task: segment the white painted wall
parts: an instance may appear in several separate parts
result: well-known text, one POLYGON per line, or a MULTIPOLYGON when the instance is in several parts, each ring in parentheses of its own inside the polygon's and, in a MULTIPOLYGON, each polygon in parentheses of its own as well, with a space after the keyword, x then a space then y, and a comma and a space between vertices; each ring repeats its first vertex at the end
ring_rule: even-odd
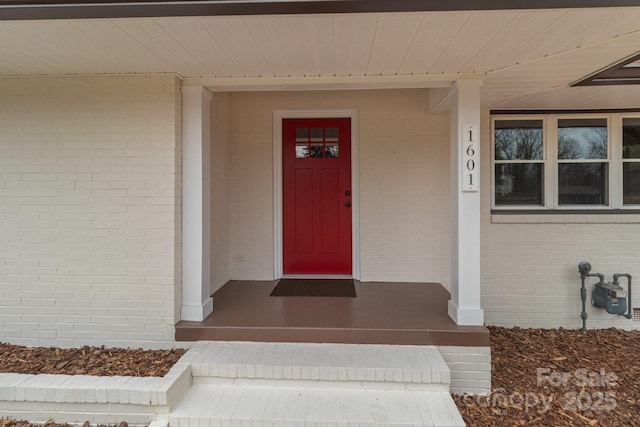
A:
POLYGON ((144 77, 10 78, 0 80, 0 340, 18 344, 71 346, 89 344, 155 347, 170 345, 173 340, 179 271, 175 247, 180 244, 176 215, 179 204, 179 104, 179 82, 172 76, 144 77))
POLYGON ((427 112, 427 90, 387 90, 374 91, 235 93, 230 95, 231 119, 230 170, 230 274, 233 279, 270 280, 273 276, 273 162, 272 119, 274 110, 358 109, 360 129, 360 195, 361 277, 363 281, 434 281, 449 284, 450 235, 449 230, 450 195, 449 188, 449 116, 430 116, 427 112))
MULTIPOLYGON (((483 166, 482 173, 482 305, 485 311, 485 322, 492 325, 553 328, 557 327, 576 328, 581 327, 580 277, 577 268, 579 262, 585 260, 591 263, 593 271, 605 274, 607 282, 612 280, 612 274, 621 272, 633 274, 637 284, 640 277, 640 264, 637 259, 640 252, 640 215, 635 214, 529 215, 491 215, 490 188, 490 128, 489 113, 485 110, 482 121, 483 166)), ((607 314, 605 310, 592 308, 589 302, 592 284, 598 280, 590 279, 588 289, 587 312, 587 328, 602 327, 639 328, 640 324, 619 316, 607 314)), ((640 293, 636 289, 634 299, 636 307, 640 307, 640 293)))
POLYGON ((213 93, 211 112, 212 116, 211 125, 212 129, 211 154, 211 227, 212 232, 211 245, 211 294, 230 280, 229 233, 230 222, 229 197, 229 159, 230 97, 228 93, 213 93))

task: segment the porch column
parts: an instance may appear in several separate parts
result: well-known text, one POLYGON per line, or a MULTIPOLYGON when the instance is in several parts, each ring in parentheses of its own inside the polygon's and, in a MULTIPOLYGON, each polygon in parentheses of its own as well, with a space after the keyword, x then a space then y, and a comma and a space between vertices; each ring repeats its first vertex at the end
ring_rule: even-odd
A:
POLYGON ((481 299, 480 276, 480 184, 479 180, 480 114, 480 94, 481 80, 458 80, 451 88, 450 96, 451 104, 451 197, 452 202, 451 217, 451 299, 448 305, 448 314, 459 325, 483 325, 484 321, 483 311, 480 304, 481 299))
POLYGON ((212 93, 203 86, 182 86, 182 93, 182 293, 181 320, 201 321, 213 311, 213 302, 210 296, 211 268, 210 253, 211 249, 210 166, 211 134, 210 116, 212 93))

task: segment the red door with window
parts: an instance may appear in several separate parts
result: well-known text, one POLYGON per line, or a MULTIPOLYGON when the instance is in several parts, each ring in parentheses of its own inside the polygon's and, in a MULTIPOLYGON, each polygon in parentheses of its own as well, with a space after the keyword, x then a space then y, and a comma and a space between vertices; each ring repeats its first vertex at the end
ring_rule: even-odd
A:
POLYGON ((283 265, 285 274, 331 274, 352 275, 351 152, 351 126, 349 117, 329 119, 283 119, 283 265))

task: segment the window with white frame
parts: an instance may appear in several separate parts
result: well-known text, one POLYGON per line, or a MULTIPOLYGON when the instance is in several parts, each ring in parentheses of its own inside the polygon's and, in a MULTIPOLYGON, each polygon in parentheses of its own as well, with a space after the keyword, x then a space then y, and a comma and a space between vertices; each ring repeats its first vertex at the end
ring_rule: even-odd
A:
POLYGON ((640 205, 640 118, 623 118, 623 162, 622 167, 623 177, 623 203, 626 205, 640 205))
POLYGON ((492 119, 492 205, 494 210, 567 210, 640 208, 640 115, 633 117, 621 114, 592 115, 545 114, 522 116, 496 115, 492 119))

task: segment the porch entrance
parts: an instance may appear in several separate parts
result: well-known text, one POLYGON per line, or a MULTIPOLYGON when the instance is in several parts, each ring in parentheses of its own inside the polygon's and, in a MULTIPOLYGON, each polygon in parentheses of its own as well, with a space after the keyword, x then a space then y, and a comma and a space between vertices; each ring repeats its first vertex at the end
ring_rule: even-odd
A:
POLYGON ((313 119, 283 119, 283 274, 317 274, 352 275, 352 224, 351 201, 351 118, 317 118, 313 119))

